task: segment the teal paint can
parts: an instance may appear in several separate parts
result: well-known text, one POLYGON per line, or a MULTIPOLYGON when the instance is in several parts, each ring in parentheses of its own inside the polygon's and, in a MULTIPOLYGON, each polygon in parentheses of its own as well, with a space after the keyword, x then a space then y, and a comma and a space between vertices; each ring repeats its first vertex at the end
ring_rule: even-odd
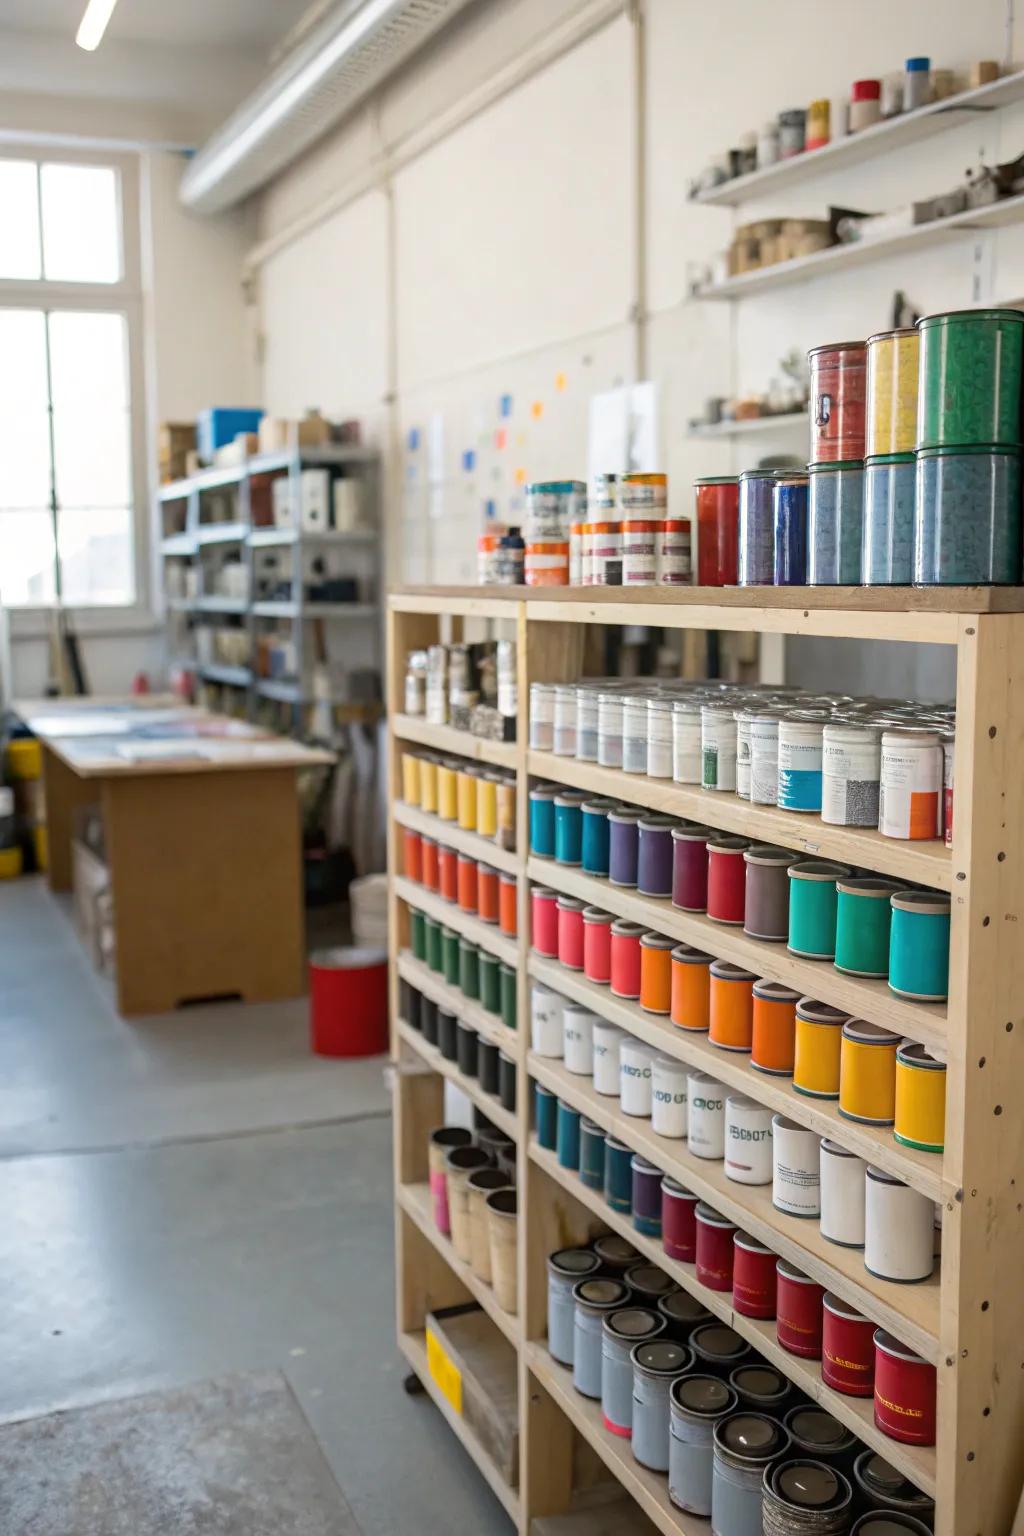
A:
POLYGON ((549 784, 538 784, 531 788, 529 794, 529 828, 531 853, 543 857, 553 857, 555 850, 555 806, 556 786, 549 784))
POLYGON ((951 900, 949 895, 932 891, 902 890, 891 896, 892 918, 890 936, 889 987, 900 996, 922 1001, 944 1001, 948 995, 949 946, 951 900))
POLYGON ((580 1113, 564 1101, 558 1100, 557 1111, 556 1147, 558 1161, 561 1166, 575 1171, 579 1170, 580 1148, 580 1113))
POLYGON ((585 801, 582 806, 582 867, 586 873, 607 877, 609 873, 610 847, 610 835, 609 812, 617 808, 617 802, 611 799, 598 798, 585 801))
POLYGON ((554 801, 555 821, 555 860, 560 864, 573 866, 581 864, 583 826, 582 805, 587 796, 582 790, 564 789, 557 794, 554 801))
POLYGON ((838 880, 835 961, 836 968, 848 974, 870 978, 888 977, 891 917, 891 896, 900 889, 897 883, 873 877, 838 880))
POLYGON ((581 1181, 586 1187, 597 1190, 604 1189, 605 1173, 605 1157, 606 1135, 602 1128, 589 1119, 581 1119, 580 1128, 580 1150, 579 1169, 581 1181))
POLYGON ((790 894, 788 950, 792 953, 810 959, 834 959, 836 948, 837 902, 837 881, 849 879, 851 872, 846 866, 822 860, 801 860, 789 868, 790 894))
POLYGON ((546 1150, 555 1150, 557 1143, 557 1096, 543 1085, 535 1083, 535 1125, 538 1144, 546 1150))
POLYGON ((632 1150, 624 1143, 610 1136, 605 1139, 605 1195, 607 1202, 614 1210, 627 1214, 632 1213, 632 1150))

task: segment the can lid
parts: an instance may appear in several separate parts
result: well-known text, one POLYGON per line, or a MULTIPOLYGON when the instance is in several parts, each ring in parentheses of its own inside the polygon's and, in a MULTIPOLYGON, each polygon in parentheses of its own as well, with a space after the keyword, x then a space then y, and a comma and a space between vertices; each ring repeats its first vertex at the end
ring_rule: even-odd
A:
POLYGON ((636 1344, 631 1352, 631 1359, 636 1369, 659 1377, 679 1375, 689 1367, 693 1359, 692 1353, 688 1348, 673 1341, 658 1339, 657 1340, 636 1344))
POLYGON ((781 983, 765 979, 756 981, 751 992, 753 996, 764 1001, 796 1004, 800 999, 799 992, 781 983))
POLYGON ((581 912, 584 910, 586 904, 583 899, 562 894, 557 897, 556 905, 559 910, 581 912))
POLYGON ((740 836, 731 834, 717 834, 708 839, 708 854, 734 855, 744 853, 749 845, 748 840, 740 836))
POLYGON ((555 807, 571 808, 580 807, 587 798, 587 791, 575 789, 561 789, 555 796, 555 807))
POLYGON ((695 1216, 697 1220, 707 1225, 726 1230, 736 1231, 736 1223, 732 1221, 715 1210, 705 1202, 699 1201, 696 1207, 695 1216))
POLYGON ((715 1358, 722 1359, 739 1356, 749 1352, 750 1346, 732 1327, 716 1322, 700 1325, 691 1335, 691 1344, 695 1349, 715 1358))
POLYGON ((670 1175, 663 1175, 661 1190, 672 1198, 679 1198, 687 1200, 695 1204, 699 1203, 699 1197, 670 1175))
POLYGON ((721 1421, 715 1426, 714 1437, 715 1443, 734 1457, 746 1462, 764 1463, 773 1460, 785 1447, 789 1438, 782 1426, 766 1415, 741 1412, 721 1421))
POLYGON ((629 1286, 622 1281, 606 1278, 582 1279, 573 1287, 573 1298, 584 1310, 597 1311, 613 1310, 629 1298, 629 1286))
MULTIPOLYGON (((689 1073, 689 1081, 697 1086, 706 1087, 724 1093, 723 1085, 709 1073, 695 1070, 689 1073)), ((718 1216, 710 1206, 704 1207, 713 1216, 718 1216)))
POLYGON ((753 844, 745 850, 745 861, 749 864, 754 864, 760 866, 785 867, 797 861, 797 857, 792 851, 766 844, 753 844))
POLYGON ((593 1245, 594 1251, 603 1262, 608 1263, 623 1264, 639 1257, 638 1252, 632 1243, 617 1234, 609 1233, 596 1238, 593 1245))
POLYGON ((869 1163, 866 1168, 866 1177, 874 1182, 900 1188, 909 1188, 907 1184, 885 1170, 869 1163))
POLYGON ((841 1144, 828 1138, 822 1138, 820 1144, 821 1151, 827 1154, 839 1157, 852 1158, 859 1161, 856 1154, 850 1151, 841 1144))
POLYGON ((785 1415, 784 1423, 793 1437, 807 1446, 818 1448, 836 1448, 847 1442, 853 1443, 855 1437, 827 1411, 816 1407, 799 1405, 785 1415))
MULTIPOLYGON (((758 1239, 743 1231, 737 1231, 734 1238, 734 1245, 748 1252, 757 1253, 771 1253, 772 1251, 769 1247, 758 1239)), ((749 1103, 754 1101, 747 1100, 743 1102, 749 1103)))
POLYGON ((821 344, 809 350, 807 354, 808 360, 820 356, 831 353, 861 353, 866 354, 866 343, 860 340, 821 344))
POLYGON ((693 482, 694 487, 721 485, 738 485, 738 479, 740 478, 735 475, 728 475, 724 476, 713 476, 696 478, 693 482))
POLYGON ((941 914, 950 912, 951 898, 949 894, 935 891, 906 889, 898 891, 891 896, 891 904, 894 909, 913 912, 941 914))
POLYGON ((651 1264, 637 1264, 626 1271, 625 1279, 635 1290, 650 1296, 659 1296, 678 1289, 675 1281, 656 1266, 651 1264))
POLYGON ((879 79, 861 79, 853 82, 851 88, 851 101, 876 100, 880 97, 881 83, 879 79))
POLYGON ((739 478, 740 482, 765 479, 773 480, 784 474, 784 470, 776 468, 756 468, 741 472, 739 478))
POLYGON ((549 800, 554 801, 557 793, 556 785, 543 783, 535 785, 530 788, 529 795, 530 800, 549 800))
MULTIPOLYGON (((668 815, 656 814, 652 815, 644 815, 640 821, 639 826, 641 832, 649 832, 669 830, 675 826, 675 818, 668 815)), ((652 699, 652 703, 657 702, 652 699)))
POLYGON ((874 1332, 873 1341, 876 1349, 889 1356, 915 1364, 928 1364, 921 1357, 884 1330, 879 1328, 874 1332))
POLYGON ((945 325, 952 321, 962 324, 996 321, 1011 324, 1024 324, 1024 311, 1006 308, 990 308, 986 309, 948 311, 924 316, 916 324, 920 331, 945 325))
POLYGON ((911 465, 915 463, 916 455, 912 451, 894 454, 882 455, 868 455, 865 460, 865 468, 870 469, 876 466, 911 465))
POLYGON ((1021 458, 1022 448, 1017 445, 979 444, 972 445, 944 446, 928 446, 917 450, 916 458, 933 458, 958 456, 984 455, 994 457, 1021 458))
POLYGON ((901 1042, 902 1036, 863 1019, 849 1019, 843 1027, 842 1034, 844 1039, 853 1041, 866 1046, 898 1047, 901 1042))
POLYGON ((613 921, 613 915, 595 906, 585 906, 583 912, 584 923, 599 925, 611 925, 613 921))
POLYGON ((897 1062, 904 1066, 931 1071, 946 1072, 946 1061, 936 1053, 928 1051, 922 1044, 904 1039, 897 1051, 897 1062))
POLYGON ((634 1173, 649 1174, 657 1174, 660 1180, 662 1175, 660 1169, 648 1159, 637 1153, 634 1153, 631 1158, 631 1169, 634 1173))
POLYGON ((823 1307, 834 1315, 853 1322, 864 1323, 869 1322, 862 1314, 845 1301, 830 1292, 826 1292, 823 1298, 823 1307))
POLYGON ((711 1314, 697 1299, 682 1289, 660 1297, 657 1304, 659 1312, 672 1321, 695 1324, 710 1318, 711 1314))
POLYGON ((841 1026, 849 1016, 840 1010, 820 1001, 804 997, 799 1000, 796 1010, 797 1016, 805 1021, 830 1026, 841 1026))
MULTIPOLYGON (((712 829, 696 823, 684 822, 673 826, 672 831, 673 840, 683 841, 706 842, 713 836, 712 829)), ((680 708, 677 704, 676 709, 680 708)))
POLYGON ((618 802, 611 798, 598 798, 585 799, 582 804, 583 813, 596 815, 601 814, 605 815, 617 808, 618 802))
POLYGON ((386 962, 386 952, 373 947, 341 946, 312 952, 308 963, 316 969, 341 971, 358 970, 374 967, 386 962))
POLYGON ((566 1276, 574 1275, 580 1276, 592 1273, 601 1263, 599 1256, 590 1249, 576 1248, 560 1249, 548 1256, 547 1264, 551 1272, 566 1276))
POLYGON ((823 860, 801 860, 790 865, 789 872, 790 879, 837 882, 838 880, 847 878, 853 873, 848 866, 823 860))
POLYGON ((758 979, 755 973, 750 973, 734 963, 722 960, 715 960, 710 967, 710 974, 718 980, 731 983, 752 983, 758 979))
POLYGON ((866 341, 869 347, 871 344, 903 337, 916 337, 918 333, 916 327, 902 327, 871 334, 866 341))
POLYGON ((788 1395, 789 1389, 789 1382, 780 1372, 767 1365, 744 1365, 738 1367, 730 1374, 729 1381, 737 1392, 764 1398, 771 1398, 788 1395))
POLYGON ((776 1263, 776 1271, 778 1276, 792 1283, 815 1286, 823 1290, 818 1283, 798 1269, 786 1259, 779 1258, 776 1263))
POLYGON ((905 59, 905 72, 927 72, 930 68, 930 58, 923 56, 916 56, 905 59))
POLYGON ((618 919, 612 923, 611 931, 613 936, 632 938, 640 938, 645 932, 643 925, 624 919, 618 919))
POLYGON ((644 813, 639 809, 619 804, 608 813, 609 821, 618 824, 638 824, 642 818, 644 813))
POLYGON ((771 1475, 771 1487, 776 1496, 799 1509, 816 1510, 836 1509, 850 1502, 853 1493, 847 1479, 822 1462, 800 1459, 780 1464, 771 1475))
POLYGON ((604 1331, 612 1336, 629 1340, 647 1338, 664 1328, 664 1319, 653 1311, 638 1307, 629 1307, 611 1312, 605 1318, 603 1324, 604 1331))
POLYGON ((875 898, 889 900, 893 893, 898 892, 902 889, 897 882, 885 880, 876 876, 866 876, 837 881, 837 888, 840 893, 867 898, 875 898))
POLYGON ((663 951, 672 951, 676 944, 676 940, 672 938, 652 931, 642 933, 640 942, 642 947, 650 950, 663 951))
POLYGON ((679 1408, 695 1416, 717 1417, 734 1411, 739 1399, 726 1383, 717 1377, 693 1374, 683 1376, 673 1383, 670 1389, 672 1401, 679 1408))
POLYGON ((679 943, 674 946, 671 952, 671 959, 679 963, 694 964, 711 964, 712 956, 684 943, 679 943))

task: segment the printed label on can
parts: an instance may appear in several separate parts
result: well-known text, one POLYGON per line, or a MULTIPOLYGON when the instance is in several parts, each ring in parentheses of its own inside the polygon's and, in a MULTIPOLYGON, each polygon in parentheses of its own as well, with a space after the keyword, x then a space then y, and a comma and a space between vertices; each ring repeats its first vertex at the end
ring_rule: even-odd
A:
POLYGON ((941 786, 943 768, 941 748, 934 746, 888 746, 883 742, 882 752, 879 812, 879 830, 886 836, 908 839, 930 839, 941 834, 941 786))
POLYGON ((778 801, 778 720, 751 721, 750 732, 750 799, 752 804, 775 805, 778 801))
POLYGON ((878 826, 879 800, 880 747, 877 740, 865 735, 863 741, 832 742, 826 739, 822 751, 822 820, 833 825, 863 827, 878 826))

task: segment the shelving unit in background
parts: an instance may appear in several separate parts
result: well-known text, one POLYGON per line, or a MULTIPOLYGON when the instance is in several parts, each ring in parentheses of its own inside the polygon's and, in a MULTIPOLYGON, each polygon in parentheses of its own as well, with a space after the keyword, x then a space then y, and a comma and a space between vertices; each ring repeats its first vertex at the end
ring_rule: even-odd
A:
MULTIPOLYGON (((389 697, 401 701, 406 653, 438 639, 459 639, 467 618, 485 619, 518 643, 518 740, 491 759, 492 744, 394 712, 391 716, 389 840, 399 1344, 524 1536, 537 1516, 575 1508, 574 1469, 585 1445, 665 1536, 706 1536, 708 1525, 672 1507, 665 1480, 642 1469, 546 1350, 546 1255, 607 1228, 619 1232, 744 1336, 782 1372, 938 1501, 936 1536, 1008 1531, 1019 1495, 1019 1443, 1024 1424, 1024 1359, 1017 1313, 1024 1230, 1017 1190, 1024 1186, 1024 1137, 1018 1100, 1024 1039, 1024 956, 1018 934, 1024 915, 1024 590, 797 589, 642 591, 548 589, 542 594, 438 588, 397 591, 388 600, 389 697), (654 928, 692 938, 698 918, 528 855, 528 787, 540 775, 803 849, 820 830, 825 852, 953 894, 950 996, 946 1008, 914 1005, 813 962, 801 962, 771 944, 743 954, 754 970, 833 992, 837 1002, 943 1048, 948 1055, 946 1151, 937 1157, 899 1147, 888 1134, 841 1121, 831 1105, 800 1099, 783 1079, 757 1081, 745 1058, 726 1054, 532 953, 529 943, 529 886, 534 879, 589 895, 608 910, 635 910, 654 928), (952 852, 932 843, 915 848, 700 791, 625 775, 527 749, 529 684, 578 677, 586 625, 625 624, 947 644, 957 659, 956 815, 952 852), (423 1192, 429 1131, 443 1121, 443 1081, 461 1082, 457 1066, 439 1061, 398 1015, 400 976, 492 1036, 501 1025, 445 985, 409 952, 409 905, 432 910, 459 929, 458 911, 401 874, 398 831, 403 825, 447 839, 449 825, 401 803, 401 754, 420 745, 514 766, 517 777, 517 849, 501 863, 518 871, 519 939, 512 941, 463 915, 484 947, 515 959, 518 982, 518 1030, 501 1032, 502 1047, 517 1063, 516 1139, 519 1198, 519 1316, 494 1323, 518 1350, 519 1486, 511 1489, 432 1379, 423 1337, 428 1310, 476 1298, 494 1321, 494 1303, 433 1228, 423 1192), (662 1138, 556 1061, 531 1056, 529 981, 534 976, 636 1034, 882 1164, 943 1206, 942 1268, 930 1284, 902 1286, 871 1278, 858 1254, 835 1248, 806 1224, 776 1212, 764 1188, 730 1183, 719 1164, 692 1159, 683 1143, 662 1138), (875 1429, 870 1403, 838 1395, 822 1383, 818 1364, 793 1358, 776 1343, 774 1326, 734 1315, 729 1296, 702 1287, 690 1266, 674 1262, 536 1142, 532 1127, 532 1081, 543 1082, 932 1360, 938 1370, 938 1440, 935 1449, 901 1445, 875 1429)), ((737 933, 713 924, 713 952, 733 954, 737 933)), ((469 1097, 498 1123, 490 1097, 462 1079, 469 1097)))

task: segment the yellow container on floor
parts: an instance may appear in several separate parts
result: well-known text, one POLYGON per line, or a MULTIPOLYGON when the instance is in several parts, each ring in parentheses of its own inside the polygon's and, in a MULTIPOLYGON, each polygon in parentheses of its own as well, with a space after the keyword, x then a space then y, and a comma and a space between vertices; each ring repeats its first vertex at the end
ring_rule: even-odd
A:
POLYGON ((406 804, 418 807, 421 803, 421 760, 419 756, 406 750, 402 756, 402 773, 403 799, 406 804))
POLYGON ((23 865, 22 852, 18 845, 10 848, 0 849, 0 880, 14 879, 22 874, 23 865))
POLYGON ((34 738, 20 738, 9 742, 6 751, 6 767, 8 777, 13 780, 32 780, 40 778, 42 773, 42 752, 40 742, 34 738))
POLYGON ((423 811, 436 815, 438 807, 438 761, 435 755, 427 753, 421 756, 419 770, 420 805, 423 811))

